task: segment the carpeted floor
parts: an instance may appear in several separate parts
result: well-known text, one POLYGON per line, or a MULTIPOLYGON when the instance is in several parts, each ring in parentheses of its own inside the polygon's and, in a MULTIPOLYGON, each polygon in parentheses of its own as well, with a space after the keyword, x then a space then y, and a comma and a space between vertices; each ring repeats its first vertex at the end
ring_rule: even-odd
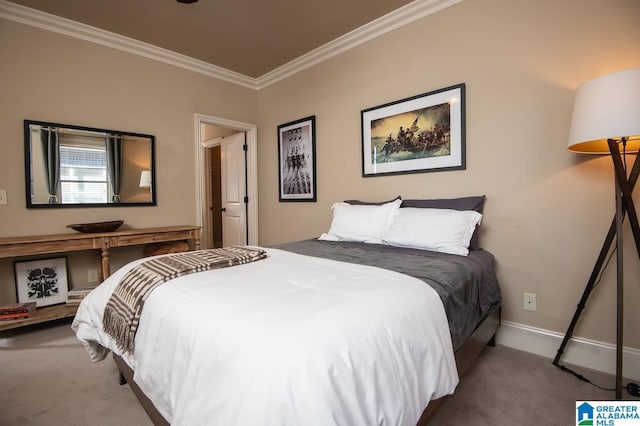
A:
POLYGON ((0 425, 99 426, 152 425, 128 386, 119 386, 118 375, 114 362, 110 359, 94 364, 71 330, 69 321, 63 321, 55 325, 30 327, 16 331, 7 331, 0 334, 0 425))
MULTIPOLYGON (((0 425, 94 426, 125 425, 145 426, 151 423, 128 386, 119 386, 116 366, 110 358, 103 362, 93 364, 71 330, 67 321, 15 331, 0 332, 0 425)), ((614 394, 597 388, 555 368, 548 359, 504 347, 499 347, 487 348, 454 394, 448 399, 432 421, 432 425, 461 425, 466 424, 500 426, 527 425, 575 425, 575 401, 613 399, 614 394)), ((581 369, 581 373, 607 388, 613 384, 613 377, 581 369)))

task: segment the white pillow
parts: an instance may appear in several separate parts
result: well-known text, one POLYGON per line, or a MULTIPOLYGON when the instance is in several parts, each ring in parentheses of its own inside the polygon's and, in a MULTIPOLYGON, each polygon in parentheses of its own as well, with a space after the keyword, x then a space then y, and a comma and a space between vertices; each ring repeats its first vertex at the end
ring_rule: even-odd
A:
POLYGON ((333 217, 330 229, 328 234, 323 234, 320 239, 336 241, 350 241, 382 244, 382 238, 388 229, 394 214, 399 208, 402 201, 399 199, 388 203, 380 205, 353 205, 342 202, 335 203, 332 207, 333 213, 333 217))
POLYGON ((435 251, 466 256, 469 252, 468 247, 475 228, 481 221, 482 215, 475 211, 462 211, 447 209, 417 208, 400 208, 396 213, 390 226, 383 238, 383 242, 390 245, 435 251))

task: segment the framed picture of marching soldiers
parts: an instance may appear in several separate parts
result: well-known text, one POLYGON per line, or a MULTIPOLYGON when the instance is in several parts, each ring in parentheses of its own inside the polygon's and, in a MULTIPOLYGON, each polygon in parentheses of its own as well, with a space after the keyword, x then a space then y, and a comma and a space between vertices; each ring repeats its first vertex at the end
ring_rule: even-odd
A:
POLYGON ((362 131, 362 148, 363 168, 362 173, 364 177, 390 174, 431 172, 450 170, 461 170, 466 168, 465 139, 465 84, 456 85, 367 109, 361 111, 362 131))
POLYGON ((278 126, 278 150, 279 172, 279 201, 306 201, 313 202, 317 201, 316 192, 315 135, 315 116, 311 116, 284 124, 278 126))

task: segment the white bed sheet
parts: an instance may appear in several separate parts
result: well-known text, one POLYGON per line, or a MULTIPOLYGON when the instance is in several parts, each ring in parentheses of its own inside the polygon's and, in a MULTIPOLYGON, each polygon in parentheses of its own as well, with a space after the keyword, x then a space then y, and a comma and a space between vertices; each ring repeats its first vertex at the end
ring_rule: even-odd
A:
MULTIPOLYGON (((459 382, 444 308, 436 292, 420 280, 388 270, 305 256, 268 248, 268 258, 253 263, 183 276, 161 286, 152 293, 145 303, 135 341, 135 355, 122 357, 135 370, 134 379, 164 417, 173 425, 319 425, 415 425, 428 401, 452 393, 459 382)), ((111 292, 125 273, 143 259, 131 263, 116 272, 82 302, 72 326, 94 361, 103 360, 110 350, 122 355, 113 342, 102 330, 102 312, 111 292)))

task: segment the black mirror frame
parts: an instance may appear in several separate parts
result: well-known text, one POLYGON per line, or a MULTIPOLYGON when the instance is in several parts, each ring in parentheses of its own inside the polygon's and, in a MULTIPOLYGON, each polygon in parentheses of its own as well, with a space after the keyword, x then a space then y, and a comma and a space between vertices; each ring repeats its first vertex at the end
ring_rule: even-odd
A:
POLYGON ((25 119, 24 122, 24 150, 25 184, 26 206, 29 209, 52 208, 84 208, 107 207, 130 207, 153 206, 157 206, 156 173, 155 150, 155 136, 152 135, 118 130, 97 128, 25 119), (31 198, 31 182, 32 178, 31 163, 31 134, 30 125, 46 126, 105 133, 112 133, 127 136, 146 138, 150 139, 151 163, 151 202, 146 202, 97 203, 80 203, 58 204, 33 204, 31 198))

